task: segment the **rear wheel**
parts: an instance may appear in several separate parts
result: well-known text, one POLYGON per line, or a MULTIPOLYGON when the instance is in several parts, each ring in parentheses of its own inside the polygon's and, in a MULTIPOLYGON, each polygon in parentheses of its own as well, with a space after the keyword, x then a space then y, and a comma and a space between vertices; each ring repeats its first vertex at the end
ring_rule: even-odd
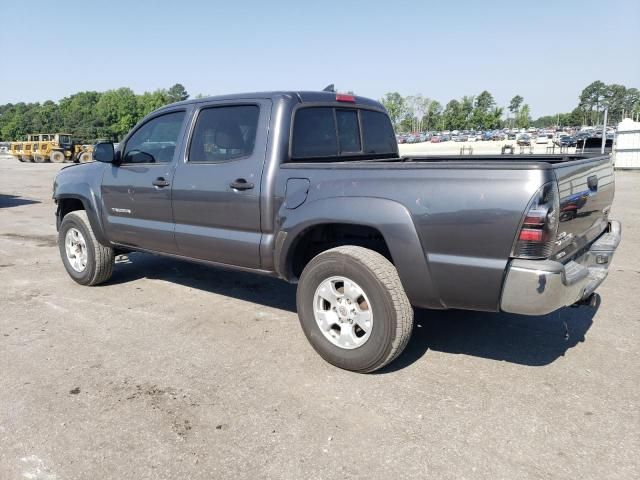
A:
POLYGON ((29 162, 33 162, 33 160, 31 156, 23 155, 21 157, 21 161, 29 163, 29 162))
POLYGON ((63 152, 59 151, 52 151, 50 157, 51 162, 56 163, 62 163, 65 161, 65 157, 63 152))
POLYGON ((83 152, 79 154, 78 159, 80 163, 87 163, 91 161, 92 159, 92 157, 90 153, 88 152, 83 152))
POLYGON ((392 263, 379 253, 362 247, 352 246, 342 246, 323 252, 311 260, 301 275, 297 292, 297 305, 299 318, 304 332, 314 349, 328 362, 340 368, 365 373, 380 369, 396 358, 407 345, 413 326, 413 310, 405 293, 396 270, 392 263))
POLYGON ((66 270, 73 280, 82 285, 95 285, 105 282, 111 277, 114 260, 114 252, 112 248, 101 245, 96 239, 85 211, 80 210, 69 213, 64 217, 60 227, 58 241, 60 253, 66 270))
POLYGON ((46 162, 46 158, 44 156, 40 155, 34 155, 33 158, 34 162, 37 163, 44 163, 46 162))

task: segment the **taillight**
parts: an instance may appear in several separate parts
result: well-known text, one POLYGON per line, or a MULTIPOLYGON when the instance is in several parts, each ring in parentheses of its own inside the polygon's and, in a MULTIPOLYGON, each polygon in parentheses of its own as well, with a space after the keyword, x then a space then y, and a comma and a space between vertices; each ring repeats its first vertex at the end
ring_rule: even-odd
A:
POLYGON ((553 246, 556 239, 559 219, 559 194, 555 183, 551 182, 542 186, 534 195, 528 206, 512 250, 512 257, 533 259, 548 258, 552 252, 553 246))

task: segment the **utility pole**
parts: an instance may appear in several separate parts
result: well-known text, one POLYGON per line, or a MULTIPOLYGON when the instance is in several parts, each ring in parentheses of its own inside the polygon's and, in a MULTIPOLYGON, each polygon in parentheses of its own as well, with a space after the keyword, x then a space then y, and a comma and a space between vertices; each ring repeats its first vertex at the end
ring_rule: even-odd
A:
POLYGON ((604 114, 603 128, 602 137, 601 150, 601 154, 604 154, 605 150, 606 140, 607 116, 608 118, 608 107, 605 107, 604 114))

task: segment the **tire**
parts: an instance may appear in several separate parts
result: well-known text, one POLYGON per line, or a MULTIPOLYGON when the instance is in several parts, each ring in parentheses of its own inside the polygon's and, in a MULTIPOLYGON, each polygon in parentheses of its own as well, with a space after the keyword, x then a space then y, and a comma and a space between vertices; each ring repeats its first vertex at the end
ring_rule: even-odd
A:
POLYGON ((45 163, 46 161, 45 157, 41 155, 38 154, 33 156, 33 161, 36 163, 45 163))
POLYGON ((83 152, 78 155, 78 159, 79 163, 87 163, 91 161, 92 160, 92 156, 91 153, 87 152, 83 152))
POLYGON ((64 163, 65 159, 64 153, 60 151, 52 151, 50 155, 50 159, 52 163, 64 163))
POLYGON ((113 249, 102 245, 97 241, 85 211, 79 210, 67 214, 62 221, 58 236, 58 244, 63 263, 67 272, 73 280, 82 285, 95 285, 106 282, 111 276, 115 257, 113 249), (71 235, 76 232, 81 236, 85 247, 80 249, 86 253, 85 267, 79 269, 77 263, 75 267, 67 252, 67 233, 71 235))
MULTIPOLYGON (((341 246, 319 254, 308 263, 300 278, 297 290, 297 309, 302 328, 308 340, 319 355, 329 363, 343 369, 363 373, 373 372, 393 361, 405 348, 410 338, 413 326, 413 310, 403 288, 396 269, 392 263, 377 252, 359 246, 341 246), (349 333, 359 328, 357 319, 345 332, 345 338, 355 339, 355 346, 337 345, 342 337, 342 327, 352 319, 339 316, 340 309, 326 308, 331 303, 323 299, 326 283, 336 287, 333 291, 340 295, 339 285, 341 277, 350 282, 349 291, 360 289, 363 295, 349 305, 360 313, 368 311, 372 319, 370 326, 360 331, 365 331, 360 340, 349 333), (325 328, 321 329, 320 322, 316 320, 316 315, 328 315, 331 320, 323 323, 325 328), (326 325, 332 322, 333 326, 327 330, 326 325)), ((341 301, 348 301, 347 289, 343 285, 341 301)))
POLYGON ((26 155, 22 155, 21 157, 21 161, 26 163, 30 163, 34 161, 33 160, 32 157, 26 155))
POLYGON ((17 158, 19 162, 23 162, 24 163, 26 161, 24 156, 17 156, 17 158))

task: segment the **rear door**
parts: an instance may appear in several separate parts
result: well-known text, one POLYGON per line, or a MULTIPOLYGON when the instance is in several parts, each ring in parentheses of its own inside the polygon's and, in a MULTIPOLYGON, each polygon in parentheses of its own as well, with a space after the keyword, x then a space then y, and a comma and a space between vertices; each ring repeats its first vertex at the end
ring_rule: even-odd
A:
POLYGON ((260 216, 260 194, 262 169, 264 165, 271 108, 271 100, 251 100, 246 102, 238 101, 207 102, 199 105, 196 113, 186 149, 186 153, 177 166, 172 192, 176 239, 179 253, 189 257, 250 268, 260 268, 259 248, 261 239, 260 216))
POLYGON ((560 200, 560 218, 556 246, 554 250, 555 258, 559 260, 577 251, 595 239, 608 227, 608 216, 614 197, 614 177, 613 164, 608 156, 570 162, 553 167, 558 181, 560 200))
POLYGON ((174 226, 171 202, 171 190, 176 162, 184 134, 187 112, 183 109, 159 113, 139 126, 127 139, 121 151, 121 163, 109 165, 105 171, 101 187, 103 203, 103 216, 106 220, 109 238, 118 243, 161 252, 175 253, 177 249, 174 234, 174 226))

